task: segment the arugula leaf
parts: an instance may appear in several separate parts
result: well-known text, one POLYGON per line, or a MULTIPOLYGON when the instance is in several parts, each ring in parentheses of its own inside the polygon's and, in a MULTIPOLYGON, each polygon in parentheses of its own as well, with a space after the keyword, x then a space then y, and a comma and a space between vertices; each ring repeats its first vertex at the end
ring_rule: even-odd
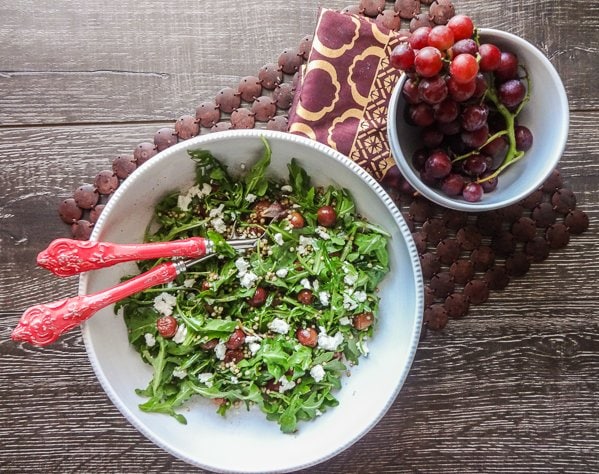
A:
POLYGON ((265 148, 262 158, 252 167, 244 179, 245 185, 245 194, 247 195, 251 193, 257 196, 264 196, 268 188, 268 181, 265 176, 266 170, 270 164, 271 160, 271 149, 269 143, 261 136, 265 148))
POLYGON ((212 230, 208 230, 207 233, 208 238, 211 240, 214 246, 214 250, 217 254, 232 258, 237 256, 237 252, 226 240, 222 235, 212 230))

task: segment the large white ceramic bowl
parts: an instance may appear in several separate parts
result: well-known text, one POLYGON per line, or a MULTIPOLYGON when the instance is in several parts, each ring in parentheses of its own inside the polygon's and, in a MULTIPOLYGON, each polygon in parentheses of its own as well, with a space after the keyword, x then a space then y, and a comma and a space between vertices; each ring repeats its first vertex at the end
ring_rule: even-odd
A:
POLYGON ((556 166, 565 148, 569 125, 569 111, 567 98, 561 79, 551 63, 540 50, 520 37, 503 31, 491 29, 479 29, 481 43, 493 43, 503 50, 515 53, 530 75, 531 81, 530 100, 524 107, 518 118, 519 123, 529 128, 533 134, 533 146, 520 161, 510 166, 500 175, 497 188, 492 192, 484 195, 480 202, 468 202, 459 197, 449 197, 439 189, 427 185, 421 181, 419 174, 412 165, 412 156, 415 150, 421 146, 419 142, 419 129, 406 123, 404 116, 405 101, 401 93, 405 76, 398 82, 390 100, 388 115, 388 136, 393 156, 401 172, 410 184, 420 193, 432 201, 444 207, 470 212, 480 212, 504 207, 517 202, 526 197, 540 186, 556 166))
MULTIPOLYGON (((215 412, 215 405, 207 400, 191 401, 183 412, 189 422, 186 426, 165 415, 141 412, 137 407, 144 399, 135 394, 135 388, 145 388, 151 377, 151 370, 128 343, 124 321, 110 307, 95 315, 83 327, 84 342, 92 365, 101 384, 115 405, 136 428, 152 441, 175 456, 193 465, 219 472, 276 472, 297 470, 324 461, 348 447, 371 429, 393 403, 408 373, 418 343, 423 309, 423 286, 418 256, 408 228, 396 206, 373 178, 343 155, 317 142, 280 132, 248 130, 221 132, 191 139, 165 150, 134 172, 117 191, 104 210, 90 239, 126 243, 141 242, 155 205, 167 193, 189 187, 194 179, 194 164, 186 153, 188 149, 208 149, 233 172, 240 171, 242 163, 249 165, 259 158, 264 149, 259 136, 265 136, 272 148, 272 173, 287 178, 287 165, 293 157, 306 169, 316 185, 333 184, 350 189, 361 213, 390 232, 390 273, 381 285, 380 319, 373 338, 369 343, 370 353, 343 382, 344 388, 337 394, 340 404, 312 422, 301 423, 297 434, 289 435, 281 433, 276 423, 267 421, 259 410, 234 409, 223 418, 215 412)), ((79 294, 87 294, 117 284, 120 278, 136 270, 131 263, 84 274, 80 282, 79 294)))

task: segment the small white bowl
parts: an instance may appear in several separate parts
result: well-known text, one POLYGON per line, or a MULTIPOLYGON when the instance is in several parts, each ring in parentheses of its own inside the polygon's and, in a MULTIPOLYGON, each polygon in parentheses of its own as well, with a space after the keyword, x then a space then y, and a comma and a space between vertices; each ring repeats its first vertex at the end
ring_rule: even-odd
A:
MULTIPOLYGON (((123 318, 114 314, 113 307, 105 308, 84 324, 83 331, 84 341, 91 363, 102 386, 115 405, 136 428, 157 445, 186 462, 213 471, 236 472, 286 472, 307 467, 326 460, 352 445, 378 422, 394 401, 408 373, 418 343, 423 311, 423 285, 417 251, 406 223, 390 198, 370 175, 343 155, 320 143, 286 133, 254 130, 240 130, 215 133, 194 138, 167 149, 135 171, 122 185, 108 203, 95 227, 91 239, 127 243, 140 243, 158 201, 172 191, 186 189, 192 184, 195 174, 194 164, 186 151, 190 149, 208 149, 228 167, 231 173, 240 173, 242 163, 249 166, 261 156, 263 147, 260 137, 265 136, 272 149, 271 175, 288 178, 287 165, 293 157, 305 168, 315 185, 333 184, 351 190, 359 211, 372 222, 380 225, 392 235, 389 246, 391 271, 380 286, 381 301, 378 324, 369 345, 370 353, 343 381, 343 387, 337 395, 340 404, 312 422, 301 423, 298 433, 290 435, 281 433, 277 424, 266 420, 259 410, 232 409, 225 418, 217 414, 213 403, 205 399, 192 400, 182 411, 189 423, 184 426, 166 415, 142 412, 137 405, 145 400, 134 393, 136 388, 145 388, 151 377, 151 370, 129 344, 123 318)), ((79 294, 87 294, 117 284, 122 277, 135 271, 135 264, 123 264, 84 274, 80 280, 79 294)))
POLYGON ((526 68, 530 76, 530 100, 524 107, 518 118, 518 123, 529 128, 533 135, 533 146, 519 162, 513 164, 500 174, 497 188, 493 192, 485 193, 481 201, 469 203, 460 197, 449 197, 439 189, 427 185, 421 181, 419 174, 412 165, 412 156, 415 150, 419 148, 419 129, 406 123, 404 116, 405 101, 401 93, 406 76, 402 77, 396 86, 391 97, 388 114, 388 137, 394 159, 406 180, 421 194, 437 204, 452 209, 470 212, 479 212, 501 208, 520 201, 538 188, 555 168, 564 150, 567 141, 569 122, 569 107, 564 87, 558 74, 551 63, 540 50, 520 37, 503 31, 491 29, 479 29, 481 43, 493 43, 503 50, 517 54, 520 63, 526 68))

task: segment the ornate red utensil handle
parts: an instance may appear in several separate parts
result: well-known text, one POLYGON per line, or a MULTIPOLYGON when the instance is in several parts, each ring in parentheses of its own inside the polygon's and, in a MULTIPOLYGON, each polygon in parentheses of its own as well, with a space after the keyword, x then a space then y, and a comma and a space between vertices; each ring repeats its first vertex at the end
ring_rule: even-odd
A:
POLYGON ((96 242, 75 240, 63 238, 54 240, 47 248, 38 254, 37 261, 38 265, 61 277, 71 276, 79 273, 111 266, 126 261, 176 257, 197 258, 212 252, 212 241, 199 237, 193 237, 174 241, 139 244, 117 244, 105 242, 96 242))
POLYGON ((25 311, 12 333, 12 339, 16 341, 23 341, 42 346, 49 344, 57 340, 64 333, 79 325, 101 309, 117 301, 148 288, 174 280, 177 275, 186 269, 186 264, 181 261, 160 264, 152 269, 114 287, 88 295, 73 297, 50 303, 33 306, 25 311))

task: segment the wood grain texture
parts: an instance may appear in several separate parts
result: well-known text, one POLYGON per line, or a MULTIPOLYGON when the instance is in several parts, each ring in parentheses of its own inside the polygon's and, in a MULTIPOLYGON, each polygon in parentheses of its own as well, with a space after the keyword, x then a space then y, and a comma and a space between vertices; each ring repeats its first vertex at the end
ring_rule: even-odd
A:
MULTIPOLYGON (((52 238, 66 235, 67 229, 56 217, 56 203, 109 166, 114 155, 131 152, 135 145, 181 114, 192 112, 197 104, 275 59, 281 51, 312 31, 319 6, 342 8, 352 0, 214 2, 131 0, 74 3, 63 0, 0 0, 0 45, 0 251, 0 461, 1 472, 200 472, 157 448, 130 425, 106 397, 94 375, 78 332, 67 335, 58 344, 43 349, 11 343, 9 333, 26 306, 76 293, 77 279, 59 280, 34 267, 35 256, 52 238)), ((505 29, 525 37, 548 55, 564 80, 572 111, 568 145, 560 166, 565 179, 576 192, 579 207, 591 217, 591 228, 541 263, 534 264, 526 277, 513 280, 505 291, 493 293, 487 304, 472 308, 466 319, 452 320, 444 331, 429 334, 421 343, 411 372, 396 402, 378 425, 351 448, 308 472, 352 473, 433 472, 599 472, 599 256, 599 97, 594 76, 599 68, 599 3, 578 1, 456 0, 457 11, 470 13, 481 26, 505 29)))

